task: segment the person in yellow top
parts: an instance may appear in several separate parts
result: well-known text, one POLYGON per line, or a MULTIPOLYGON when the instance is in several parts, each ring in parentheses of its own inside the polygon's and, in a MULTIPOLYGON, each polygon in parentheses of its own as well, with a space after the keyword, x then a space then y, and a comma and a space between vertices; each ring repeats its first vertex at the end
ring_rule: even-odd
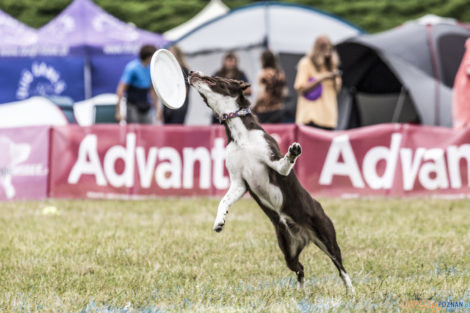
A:
POLYGON ((297 104, 296 123, 302 125, 307 125, 329 130, 333 130, 337 125, 338 108, 337 107, 337 94, 341 87, 341 82, 340 71, 338 70, 339 62, 339 58, 330 40, 327 36, 319 36, 314 43, 313 48, 310 54, 303 57, 299 62, 297 68, 297 75, 295 81, 294 87, 299 94, 297 104))

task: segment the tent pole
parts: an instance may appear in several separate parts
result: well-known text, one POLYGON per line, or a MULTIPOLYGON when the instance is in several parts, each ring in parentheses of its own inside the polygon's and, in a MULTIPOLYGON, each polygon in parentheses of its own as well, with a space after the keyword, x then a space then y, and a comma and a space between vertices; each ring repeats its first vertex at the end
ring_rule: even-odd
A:
POLYGON ((433 33, 433 25, 429 24, 426 27, 427 42, 431 56, 432 66, 434 77, 435 86, 434 95, 434 125, 439 127, 440 123, 440 81, 441 81, 438 61, 438 57, 434 48, 433 33))
POLYGON ((264 9, 265 25, 265 39, 263 44, 265 49, 269 49, 270 47, 270 38, 269 31, 270 27, 269 10, 269 4, 267 1, 264 5, 264 9))
POLYGON ((92 94, 92 90, 91 71, 91 65, 89 59, 87 58, 85 62, 84 73, 85 100, 91 98, 92 94))
POLYGON ((402 111, 404 106, 405 100, 405 89, 402 85, 401 89, 394 112, 392 120, 392 123, 396 123, 398 122, 402 111))

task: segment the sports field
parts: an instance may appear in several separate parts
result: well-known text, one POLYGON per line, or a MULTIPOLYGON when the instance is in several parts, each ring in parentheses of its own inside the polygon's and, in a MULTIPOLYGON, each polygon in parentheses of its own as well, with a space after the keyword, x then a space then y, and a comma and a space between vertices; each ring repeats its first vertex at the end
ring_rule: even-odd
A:
MULTIPOLYGON (((347 295, 332 263, 319 249, 312 245, 303 252, 301 260, 306 270, 305 290, 297 289, 295 275, 286 267, 269 220, 251 199, 245 199, 235 204, 228 216, 224 231, 218 234, 211 231, 219 199, 168 199, 145 201, 76 201, 54 200, 43 202, 22 202, 0 203, 0 312, 9 312, 437 312, 429 308, 402 308, 403 303, 414 300, 470 302, 470 200, 402 199, 380 199, 348 200, 320 199, 334 223, 345 264, 356 289, 356 296, 347 295)), ((460 308, 453 312, 470 312, 470 308, 460 308)))

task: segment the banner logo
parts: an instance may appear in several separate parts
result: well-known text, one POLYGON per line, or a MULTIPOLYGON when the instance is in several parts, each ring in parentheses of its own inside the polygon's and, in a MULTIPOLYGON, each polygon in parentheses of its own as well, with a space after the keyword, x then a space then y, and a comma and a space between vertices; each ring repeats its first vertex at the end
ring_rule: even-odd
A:
POLYGON ((31 68, 23 71, 19 82, 16 94, 17 98, 22 100, 34 96, 59 95, 66 89, 66 83, 61 78, 59 73, 53 67, 48 65, 44 62, 33 62, 31 68))
POLYGON ((26 143, 16 143, 10 140, 8 137, 0 136, 0 148, 2 152, 0 155, 0 193, 3 189, 7 199, 12 199, 16 194, 16 190, 12 182, 12 178, 15 176, 42 176, 46 175, 48 171, 44 168, 42 164, 22 164, 29 158, 32 149, 30 144, 26 143))

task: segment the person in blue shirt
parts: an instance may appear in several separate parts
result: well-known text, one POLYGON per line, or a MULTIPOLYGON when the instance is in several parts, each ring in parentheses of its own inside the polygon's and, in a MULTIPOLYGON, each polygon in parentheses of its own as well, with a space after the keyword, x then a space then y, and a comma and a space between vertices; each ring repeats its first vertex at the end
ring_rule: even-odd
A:
POLYGON ((127 99, 126 112, 126 123, 152 124, 152 117, 149 113, 152 106, 149 100, 149 93, 152 100, 154 108, 157 113, 157 120, 161 119, 161 110, 158 106, 158 98, 152 86, 150 71, 150 61, 157 48, 152 45, 145 45, 140 48, 139 58, 132 61, 127 64, 121 77, 117 90, 118 101, 116 105, 116 119, 119 123, 124 119, 120 111, 120 102, 125 95, 127 99))

